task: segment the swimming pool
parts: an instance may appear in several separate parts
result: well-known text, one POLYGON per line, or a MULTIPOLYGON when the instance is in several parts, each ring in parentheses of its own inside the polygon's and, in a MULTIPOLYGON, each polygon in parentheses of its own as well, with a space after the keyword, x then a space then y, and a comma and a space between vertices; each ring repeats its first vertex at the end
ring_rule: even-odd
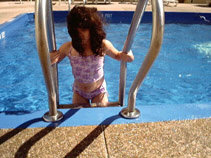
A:
MULTIPOLYGON (((211 14, 201 14, 197 15, 198 19, 197 23, 195 18, 190 18, 196 16, 184 13, 178 16, 183 18, 175 18, 173 13, 166 14, 166 21, 163 46, 159 55, 152 68, 143 83, 137 95, 136 106, 141 109, 144 107, 148 109, 157 108, 163 108, 170 109, 174 107, 181 109, 182 107, 206 109, 206 113, 200 112, 201 116, 210 116, 211 102, 211 31, 209 23, 201 19, 200 16, 203 16, 209 19, 211 14), (176 25, 170 21, 174 18, 181 23, 176 25), (189 16, 189 22, 184 18, 189 16)), ((1 50, 0 57, 0 73, 1 77, 0 82, 0 111, 4 113, 12 113, 16 114, 29 113, 45 110, 48 111, 47 94, 36 49, 34 30, 34 25, 33 14, 29 14, 20 17, 14 21, 17 26, 6 24, 0 27, 1 38, 0 43, 1 50)), ((126 91, 127 96, 130 86, 144 58, 149 47, 151 34, 150 13, 145 13, 143 20, 135 39, 132 49, 135 56, 135 61, 128 64, 128 71, 126 91)), ((122 49, 129 27, 130 20, 132 16, 132 12, 104 12, 104 16, 111 24, 106 25, 107 38, 120 50, 122 49)), ((68 60, 66 59, 59 64, 59 81, 60 103, 70 103, 72 95, 71 86, 73 80, 68 60)), ((114 101, 118 100, 118 87, 120 64, 118 62, 106 57, 105 64, 105 76, 109 93, 109 100, 114 101)), ((57 48, 63 43, 69 40, 64 21, 66 12, 55 12, 55 22, 57 48)))

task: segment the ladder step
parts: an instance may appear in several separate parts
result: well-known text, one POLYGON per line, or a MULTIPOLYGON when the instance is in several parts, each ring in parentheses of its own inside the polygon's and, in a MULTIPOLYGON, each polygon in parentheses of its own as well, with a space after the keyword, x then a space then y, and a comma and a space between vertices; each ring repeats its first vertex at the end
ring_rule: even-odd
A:
POLYGON ((83 104, 61 104, 56 107, 59 109, 76 109, 85 108, 89 108, 104 107, 116 107, 121 106, 119 102, 110 102, 106 104, 97 103, 83 104))

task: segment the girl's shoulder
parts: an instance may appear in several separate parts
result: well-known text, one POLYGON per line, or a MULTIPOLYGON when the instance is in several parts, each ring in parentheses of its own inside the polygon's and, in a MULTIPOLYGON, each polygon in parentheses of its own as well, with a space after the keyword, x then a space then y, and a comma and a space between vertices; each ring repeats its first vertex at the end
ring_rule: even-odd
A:
POLYGON ((109 40, 105 39, 102 41, 103 47, 103 49, 106 54, 108 53, 106 52, 112 51, 110 50, 114 49, 113 45, 109 40))
POLYGON ((109 40, 105 39, 103 39, 102 42, 103 47, 105 47, 111 42, 109 40))
POLYGON ((102 44, 104 49, 107 49, 113 46, 113 45, 109 40, 105 39, 103 39, 102 44))
POLYGON ((103 39, 102 43, 102 47, 105 54, 106 52, 107 51, 108 51, 109 46, 111 42, 109 40, 105 39, 103 39))

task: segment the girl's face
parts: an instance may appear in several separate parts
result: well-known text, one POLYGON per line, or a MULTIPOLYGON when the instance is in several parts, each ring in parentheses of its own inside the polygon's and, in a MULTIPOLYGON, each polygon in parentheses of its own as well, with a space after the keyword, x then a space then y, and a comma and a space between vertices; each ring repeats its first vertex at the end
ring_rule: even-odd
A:
POLYGON ((77 28, 79 35, 82 40, 83 44, 85 44, 89 42, 90 38, 90 30, 89 29, 77 28))

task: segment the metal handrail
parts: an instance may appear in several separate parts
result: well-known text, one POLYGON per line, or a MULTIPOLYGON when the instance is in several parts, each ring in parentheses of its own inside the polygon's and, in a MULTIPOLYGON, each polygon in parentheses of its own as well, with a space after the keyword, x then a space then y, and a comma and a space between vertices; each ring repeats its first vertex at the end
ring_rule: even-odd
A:
POLYGON ((55 39, 54 26, 52 14, 52 1, 50 0, 36 0, 35 3, 35 26, 36 38, 37 48, 44 77, 46 85, 46 88, 48 92, 48 96, 49 112, 45 113, 43 117, 44 120, 47 121, 53 122, 62 119, 63 115, 60 111, 57 111, 57 105, 59 104, 58 85, 58 81, 57 64, 52 65, 51 67, 50 55, 49 53, 56 49, 56 43, 55 39))
MULTIPOLYGON (((130 51, 135 35, 135 34, 138 28, 143 15, 145 9, 147 5, 148 0, 139 0, 138 5, 137 3, 136 11, 134 13, 133 17, 128 34, 128 35, 123 48, 123 52, 126 53, 130 51)), ((125 105, 124 104, 125 93, 126 81, 127 66, 127 62, 121 61, 120 71, 120 75, 119 92, 119 101, 121 106, 125 105)))
POLYGON ((68 11, 72 10, 71 9, 71 6, 72 0, 68 0, 68 11))
POLYGON ((139 110, 135 108, 136 95, 141 84, 148 72, 156 58, 160 50, 162 43, 163 36, 164 30, 164 15, 163 4, 162 0, 152 0, 152 6, 153 22, 152 33, 151 42, 149 50, 137 75, 136 76, 135 80, 133 82, 129 92, 128 99, 128 107, 123 109, 122 108, 121 114, 123 117, 128 118, 136 118, 140 116, 140 112, 139 110))

